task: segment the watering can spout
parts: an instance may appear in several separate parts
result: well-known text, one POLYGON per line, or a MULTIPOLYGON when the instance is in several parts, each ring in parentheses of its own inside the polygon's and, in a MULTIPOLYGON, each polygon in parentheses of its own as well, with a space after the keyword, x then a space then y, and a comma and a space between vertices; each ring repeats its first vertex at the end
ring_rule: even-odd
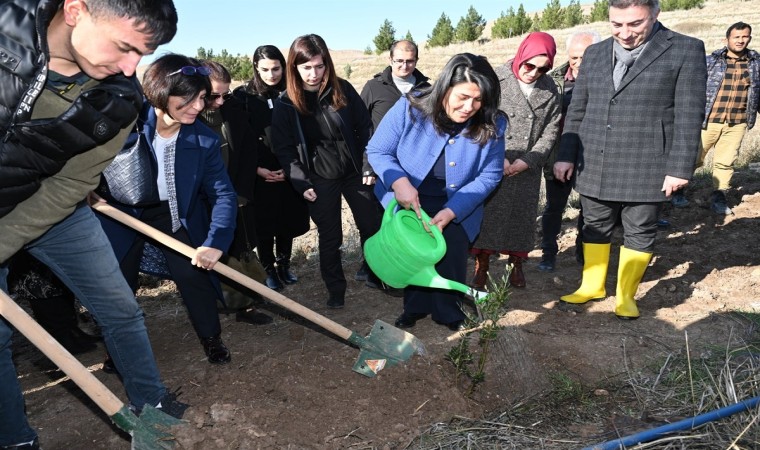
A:
POLYGON ((460 292, 471 297, 479 304, 486 300, 488 293, 476 290, 462 283, 449 279, 443 277, 437 273, 433 267, 427 267, 420 271, 409 280, 409 284, 413 285, 451 290, 460 292))

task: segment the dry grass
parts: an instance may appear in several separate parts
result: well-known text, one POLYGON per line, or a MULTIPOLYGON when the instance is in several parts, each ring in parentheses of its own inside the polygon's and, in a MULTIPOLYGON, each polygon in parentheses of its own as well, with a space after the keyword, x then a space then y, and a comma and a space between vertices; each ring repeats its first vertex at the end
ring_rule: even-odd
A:
MULTIPOLYGON (((446 423, 436 423, 409 444, 408 449, 458 449, 467 448, 490 449, 562 449, 579 448, 626 437, 633 434, 716 410, 760 395, 760 335, 758 331, 760 315, 734 314, 735 324, 724 347, 706 351, 699 355, 690 354, 686 335, 679 352, 664 355, 657 365, 640 369, 629 367, 616 379, 610 379, 605 386, 590 387, 581 385, 564 375, 555 376, 554 391, 526 403, 520 404, 490 419, 480 420, 457 417, 446 423)), ((626 447, 630 449, 656 448, 661 449, 760 449, 760 409, 755 408, 718 421, 710 422, 698 428, 664 436, 652 442, 626 447)))

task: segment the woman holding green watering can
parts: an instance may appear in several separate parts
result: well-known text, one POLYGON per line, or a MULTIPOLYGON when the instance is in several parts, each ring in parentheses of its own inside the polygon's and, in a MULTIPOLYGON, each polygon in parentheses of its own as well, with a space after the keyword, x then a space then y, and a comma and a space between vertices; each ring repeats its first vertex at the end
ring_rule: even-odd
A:
MULTIPOLYGON (((432 217, 430 224, 441 229, 448 249, 435 268, 442 277, 465 283, 467 273, 468 247, 478 234, 483 215, 483 203, 502 178, 507 119, 498 109, 500 91, 498 79, 486 58, 464 53, 456 55, 447 63, 435 84, 431 87, 400 99, 388 112, 367 145, 368 160, 378 177, 374 192, 385 206, 394 198, 402 208, 415 210, 421 218, 420 207, 432 217)), ((433 320, 454 330, 462 329, 465 317, 461 307, 462 293, 447 290, 408 286, 404 292, 404 311, 394 323, 398 328, 409 328, 430 313, 433 320)))

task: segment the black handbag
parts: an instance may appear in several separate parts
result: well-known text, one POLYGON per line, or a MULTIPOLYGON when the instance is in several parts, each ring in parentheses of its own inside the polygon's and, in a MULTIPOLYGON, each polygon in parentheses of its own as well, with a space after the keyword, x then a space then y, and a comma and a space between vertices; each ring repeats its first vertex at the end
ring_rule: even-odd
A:
POLYGON ((159 203, 159 196, 157 184, 157 165, 147 138, 140 127, 139 119, 133 131, 127 140, 123 148, 115 157, 111 163, 103 172, 98 192, 102 196, 107 200, 116 202, 126 206, 144 207, 159 203))

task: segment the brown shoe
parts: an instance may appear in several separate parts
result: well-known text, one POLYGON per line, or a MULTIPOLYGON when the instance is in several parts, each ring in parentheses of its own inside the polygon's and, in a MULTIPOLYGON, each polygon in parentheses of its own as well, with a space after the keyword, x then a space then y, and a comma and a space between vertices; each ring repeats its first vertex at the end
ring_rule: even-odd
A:
POLYGON ((507 263, 512 263, 512 269, 509 277, 509 281, 512 287, 517 288, 522 288, 526 287, 526 280, 524 274, 522 265, 523 259, 519 257, 510 255, 507 263))
POLYGON ((471 287, 477 290, 484 290, 486 284, 488 280, 488 272, 490 259, 490 255, 486 253, 478 253, 475 257, 475 273, 473 279, 471 283, 471 287))

